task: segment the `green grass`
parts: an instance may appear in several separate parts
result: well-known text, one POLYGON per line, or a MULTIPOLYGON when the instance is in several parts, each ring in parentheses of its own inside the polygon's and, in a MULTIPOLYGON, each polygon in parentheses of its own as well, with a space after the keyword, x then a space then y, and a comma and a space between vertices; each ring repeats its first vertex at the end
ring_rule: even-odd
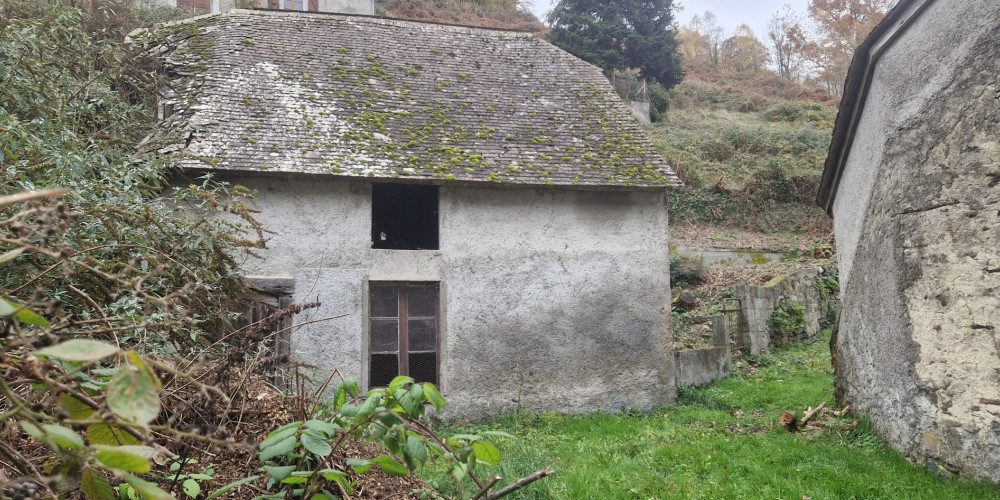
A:
MULTIPOLYGON (((827 344, 822 341, 806 346, 796 346, 756 358, 757 372, 746 376, 737 375, 703 388, 682 390, 679 404, 647 413, 574 416, 522 413, 470 427, 504 431, 520 436, 517 441, 497 442, 505 459, 500 469, 483 471, 485 476, 499 475, 505 478, 500 485, 550 465, 557 472, 508 497, 527 499, 668 499, 731 499, 754 498, 783 499, 851 499, 908 498, 931 499, 998 498, 1000 491, 993 486, 941 480, 923 468, 916 468, 871 435, 866 421, 856 422, 847 417, 819 432, 791 434, 775 423, 780 412, 791 408, 800 412, 823 401, 833 405, 832 380, 827 344)), ((445 476, 429 472, 426 478, 446 485, 445 476)))

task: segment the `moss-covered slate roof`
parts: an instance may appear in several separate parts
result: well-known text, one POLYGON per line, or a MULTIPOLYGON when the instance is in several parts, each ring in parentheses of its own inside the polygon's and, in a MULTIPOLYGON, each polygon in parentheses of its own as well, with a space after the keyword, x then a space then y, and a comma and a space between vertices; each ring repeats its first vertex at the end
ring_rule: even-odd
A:
POLYGON ((149 146, 174 154, 183 167, 231 171, 268 171, 465 182, 501 182, 538 185, 655 187, 680 183, 599 70, 531 34, 357 16, 235 10, 228 14, 207 16, 133 36, 135 42, 165 56, 173 90, 164 103, 173 111, 149 146))

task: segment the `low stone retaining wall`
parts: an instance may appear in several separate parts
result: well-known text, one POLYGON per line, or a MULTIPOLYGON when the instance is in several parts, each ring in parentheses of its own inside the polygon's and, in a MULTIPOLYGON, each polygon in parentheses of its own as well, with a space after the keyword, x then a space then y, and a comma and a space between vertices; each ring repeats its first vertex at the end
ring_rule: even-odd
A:
POLYGON ((734 321, 739 330, 730 334, 729 317, 722 315, 712 317, 713 343, 715 347, 677 351, 675 355, 676 379, 678 385, 700 386, 725 377, 731 373, 732 356, 731 349, 735 347, 743 347, 748 354, 755 355, 770 349, 775 340, 785 341, 806 339, 818 334, 823 326, 823 321, 827 313, 836 301, 836 293, 822 293, 816 285, 825 272, 822 268, 809 267, 776 278, 762 286, 734 285, 734 298, 738 299, 741 307, 737 312, 740 321, 734 321), (804 308, 804 325, 792 338, 774 339, 770 323, 775 310, 791 301, 804 308))
POLYGON ((727 377, 731 372, 731 352, 727 319, 723 316, 715 316, 713 320, 713 338, 715 347, 710 348, 675 351, 675 358, 676 380, 678 386, 699 386, 706 385, 716 380, 727 377))
POLYGON ((741 330, 738 342, 745 346, 752 356, 769 349, 774 340, 769 324, 774 311, 789 300, 805 308, 805 325, 796 338, 810 338, 821 331, 821 322, 837 297, 831 293, 824 297, 817 288, 817 281, 823 274, 823 268, 809 267, 784 276, 780 276, 761 286, 737 285, 733 287, 734 297, 739 300, 742 308, 740 315, 741 330))
POLYGON ((729 265, 733 266, 749 264, 762 264, 774 262, 778 262, 792 254, 755 250, 719 248, 684 246, 674 246, 673 250, 682 255, 701 256, 708 268, 729 265))

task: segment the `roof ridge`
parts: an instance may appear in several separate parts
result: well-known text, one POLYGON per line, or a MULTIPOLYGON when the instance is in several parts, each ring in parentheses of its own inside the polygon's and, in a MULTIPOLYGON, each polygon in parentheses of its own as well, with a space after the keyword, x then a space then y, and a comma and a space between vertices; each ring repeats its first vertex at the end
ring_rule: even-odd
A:
MULTIPOLYGON (((295 11, 284 9, 233 9, 224 15, 238 14, 273 15, 278 15, 290 17, 299 16, 306 18, 327 18, 334 17, 357 18, 381 21, 398 22, 402 24, 408 24, 412 23, 454 28, 462 28, 487 31, 514 33, 533 36, 542 39, 533 32, 509 28, 500 28, 469 25, 454 23, 407 19, 374 15, 328 12, 311 12, 295 11)), ((206 16, 197 16, 201 18, 206 16)))

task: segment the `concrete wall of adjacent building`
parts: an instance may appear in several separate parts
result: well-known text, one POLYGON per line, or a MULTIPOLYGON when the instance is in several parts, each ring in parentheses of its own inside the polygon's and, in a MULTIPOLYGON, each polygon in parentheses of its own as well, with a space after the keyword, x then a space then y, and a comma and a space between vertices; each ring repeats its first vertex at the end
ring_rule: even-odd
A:
POLYGON ((365 320, 366 283, 373 281, 439 281, 442 307, 440 387, 449 403, 447 416, 476 418, 521 408, 565 412, 617 411, 624 407, 645 408, 675 402, 674 355, 670 329, 667 218, 664 191, 605 192, 513 187, 440 187, 440 250, 380 250, 371 248, 371 183, 356 180, 258 178, 239 181, 257 191, 258 219, 274 232, 263 260, 250 259, 245 265, 248 275, 294 276, 296 302, 317 300, 323 304, 297 321, 341 315, 347 316, 303 326, 292 333, 292 350, 297 359, 314 367, 321 378, 335 368, 366 383, 365 320))
POLYGON ((845 169, 834 206, 843 299, 836 348, 838 379, 842 392, 855 409, 868 414, 877 433, 902 452, 938 471, 1000 482, 1000 322, 1000 134, 1000 12, 994 0, 972 0, 960 2, 934 1, 877 62, 871 88, 845 169))

